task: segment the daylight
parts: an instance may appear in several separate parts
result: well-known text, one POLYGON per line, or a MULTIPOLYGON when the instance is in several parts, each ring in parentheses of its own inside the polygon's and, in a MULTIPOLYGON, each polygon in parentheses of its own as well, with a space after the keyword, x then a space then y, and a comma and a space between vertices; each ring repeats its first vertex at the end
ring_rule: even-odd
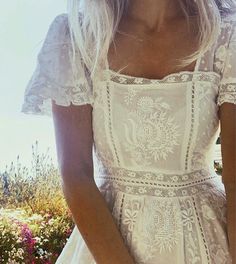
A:
POLYGON ((11 161, 15 162, 19 154, 22 164, 28 164, 31 157, 31 146, 38 139, 40 151, 45 152, 49 146, 52 158, 55 160, 56 156, 55 149, 55 143, 51 118, 44 116, 38 116, 28 115, 19 112, 23 101, 23 95, 25 87, 31 76, 35 67, 37 54, 41 46, 49 25, 55 16, 66 11, 66 0, 45 0, 41 1, 31 0, 14 0, 10 1, 0 1, 0 30, 1 34, 0 51, 1 60, 0 62, 1 82, 0 89, 1 93, 0 114, 0 126, 1 130, 0 145, 0 170, 2 171, 11 161))
POLYGON ((13 0, 0 2, 0 93, 0 264, 33 264, 135 264, 168 263, 172 264, 205 263, 236 263, 236 205, 235 136, 235 131, 236 79, 236 0, 225 0, 225 6, 218 0, 89 0, 13 0), (45 114, 46 104, 52 98, 57 104, 53 117, 45 114), (70 64, 71 39, 75 40, 75 64, 70 64), (185 65, 176 62, 188 57, 193 54, 185 65), (222 160, 222 146, 224 150, 224 174, 222 160), (227 16, 235 10, 234 17, 227 16), (103 66, 105 61, 107 68, 95 67, 103 66))

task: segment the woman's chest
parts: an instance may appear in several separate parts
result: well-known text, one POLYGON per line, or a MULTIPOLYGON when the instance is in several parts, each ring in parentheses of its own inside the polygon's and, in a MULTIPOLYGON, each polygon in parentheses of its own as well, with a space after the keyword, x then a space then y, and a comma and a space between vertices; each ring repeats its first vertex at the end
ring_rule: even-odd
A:
POLYGON ((145 34, 135 29, 126 28, 127 34, 116 33, 112 44, 110 47, 108 54, 109 67, 115 71, 123 69, 121 73, 128 75, 154 79, 161 79, 169 74, 181 71, 194 71, 196 60, 189 65, 180 67, 177 66, 180 60, 196 51, 198 47, 198 42, 195 31, 189 31, 184 23, 181 29, 178 28, 150 34, 145 34))

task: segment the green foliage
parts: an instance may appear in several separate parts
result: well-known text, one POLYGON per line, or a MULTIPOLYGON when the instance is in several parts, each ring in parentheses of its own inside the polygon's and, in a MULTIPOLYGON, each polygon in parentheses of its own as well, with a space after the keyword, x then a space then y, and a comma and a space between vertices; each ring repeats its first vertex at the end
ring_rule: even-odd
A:
POLYGON ((40 154, 38 150, 38 141, 32 147, 32 159, 30 168, 22 167, 18 155, 16 166, 12 162, 10 167, 6 169, 4 173, 0 173, 0 203, 2 207, 0 210, 0 263, 15 263, 46 264, 55 263, 56 258, 60 253, 66 242, 74 226, 70 212, 63 195, 61 185, 61 178, 58 170, 53 163, 48 154, 40 154))

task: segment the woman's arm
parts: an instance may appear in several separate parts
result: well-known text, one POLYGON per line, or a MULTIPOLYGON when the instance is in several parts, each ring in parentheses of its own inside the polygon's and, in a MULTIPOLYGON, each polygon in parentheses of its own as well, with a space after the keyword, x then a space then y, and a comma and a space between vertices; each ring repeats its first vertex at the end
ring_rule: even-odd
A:
POLYGON ((236 264, 236 105, 231 104, 226 102, 220 106, 220 110, 219 112, 220 116, 221 130, 221 147, 223 167, 222 178, 225 187, 227 202, 227 226, 229 242, 230 250, 233 260, 233 264, 236 264))
POLYGON ((95 260, 99 264, 133 264, 135 263, 130 255, 121 235, 109 210, 105 200, 97 187, 93 177, 93 171, 92 148, 93 143, 92 120, 92 108, 90 104, 78 106, 72 105, 68 107, 58 106, 52 100, 52 107, 56 141, 58 162, 62 179, 63 192, 68 205, 72 213, 73 219, 95 260))

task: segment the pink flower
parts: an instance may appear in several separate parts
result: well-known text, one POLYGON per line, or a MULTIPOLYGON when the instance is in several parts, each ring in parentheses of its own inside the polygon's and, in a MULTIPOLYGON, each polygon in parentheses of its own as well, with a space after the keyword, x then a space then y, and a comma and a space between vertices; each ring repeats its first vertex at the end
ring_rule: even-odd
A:
POLYGON ((32 233, 27 224, 22 224, 21 235, 26 246, 27 251, 29 254, 30 255, 32 254, 34 250, 34 246, 36 242, 34 238, 33 237, 32 233))

